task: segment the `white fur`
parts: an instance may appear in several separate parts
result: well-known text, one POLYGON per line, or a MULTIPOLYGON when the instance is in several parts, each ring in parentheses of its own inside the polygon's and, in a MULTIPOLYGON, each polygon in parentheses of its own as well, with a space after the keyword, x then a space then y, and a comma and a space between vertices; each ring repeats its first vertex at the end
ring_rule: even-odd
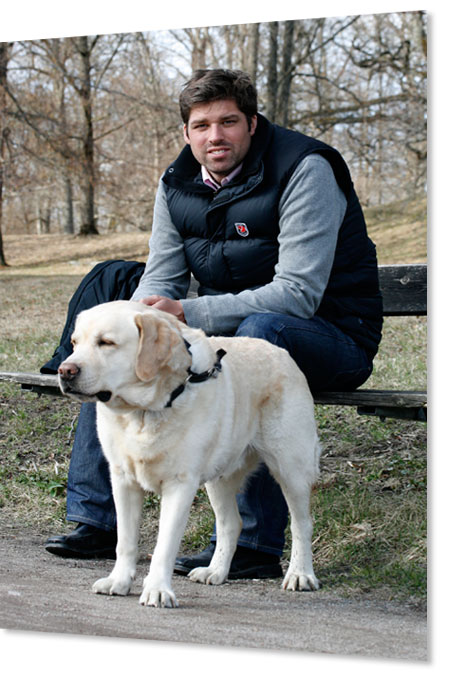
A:
POLYGON ((204 482, 216 517, 217 537, 216 550, 209 567, 195 569, 189 575, 191 580, 218 585, 226 580, 241 526, 235 495, 246 476, 261 461, 265 462, 281 486, 290 510, 293 543, 290 564, 281 588, 292 590, 313 590, 319 588, 312 566, 311 544, 310 491, 318 473, 319 448, 314 417, 313 401, 304 377, 286 351, 259 339, 211 337, 180 323, 172 316, 138 303, 113 302, 87 310, 78 317, 74 334, 74 351, 65 363, 76 364, 80 371, 70 384, 61 378, 61 389, 68 394, 75 392, 81 400, 97 400, 96 393, 108 390, 112 395, 108 402, 97 402, 98 434, 110 468, 118 525, 117 560, 110 575, 94 583, 93 590, 98 593, 125 595, 129 592, 136 569, 138 536, 143 493, 148 490, 161 494, 161 512, 158 539, 140 600, 143 605, 174 607, 177 603, 171 584, 173 568, 192 502, 198 488, 204 482), (169 409, 165 407, 171 392, 187 379, 189 366, 198 373, 213 367, 219 347, 227 351, 218 376, 200 384, 189 384, 169 409), (183 337, 191 343, 192 358, 183 341, 183 337))

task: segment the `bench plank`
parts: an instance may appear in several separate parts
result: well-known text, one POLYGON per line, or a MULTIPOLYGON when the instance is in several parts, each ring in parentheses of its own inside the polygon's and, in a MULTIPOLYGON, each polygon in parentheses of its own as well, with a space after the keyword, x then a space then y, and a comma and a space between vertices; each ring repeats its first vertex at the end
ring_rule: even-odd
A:
MULTIPOLYGON (((411 315, 426 316, 427 312, 427 263, 418 264, 390 265, 382 265, 378 267, 379 284, 383 300, 383 316, 392 316, 411 315)), ((188 296, 192 298, 197 296, 198 283, 192 276, 188 296)))
MULTIPOLYGON (((425 421, 427 420, 427 393, 423 391, 400 391, 365 389, 361 389, 354 391, 334 391, 313 393, 314 403, 322 405, 356 406, 359 414, 363 415, 425 421)), ((23 390, 31 391, 40 394, 62 396, 59 386, 57 375, 46 375, 40 374, 4 372, 0 372, 0 381, 15 383, 20 383, 23 390)))
POLYGON ((57 375, 47 375, 35 373, 9 372, 0 371, 0 381, 20 384, 22 389, 28 391, 32 391, 38 394, 42 394, 62 396, 59 386, 58 377, 57 375))
POLYGON ((316 404, 332 405, 349 405, 366 406, 370 407, 374 406, 395 407, 422 407, 426 405, 427 401, 427 393, 424 391, 407 391, 385 390, 361 389, 353 391, 334 391, 314 393, 314 400, 316 404))
POLYGON ((26 384, 45 387, 55 388, 59 388, 58 379, 58 375, 47 375, 36 373, 14 372, 8 372, 0 371, 0 381, 7 381, 15 383, 26 384))
MULTIPOLYGON (((388 407, 423 407, 427 401, 427 393, 423 391, 403 391, 363 389, 352 391, 330 391, 313 393, 316 404, 353 405, 369 406, 380 405, 388 407)), ((59 392, 58 375, 46 375, 35 373, 0 372, 0 381, 10 382, 20 384, 27 390, 31 389, 45 393, 46 389, 59 392)))
POLYGON ((378 270, 380 287, 383 299, 383 315, 388 316, 413 315, 427 315, 427 264, 411 264, 409 265, 388 265, 380 266, 378 270))
POLYGON ((313 394, 315 404, 322 405, 356 406, 358 415, 378 417, 383 420, 387 418, 421 421, 427 422, 427 391, 405 391, 391 390, 357 389, 359 390, 345 392, 333 391, 313 394))

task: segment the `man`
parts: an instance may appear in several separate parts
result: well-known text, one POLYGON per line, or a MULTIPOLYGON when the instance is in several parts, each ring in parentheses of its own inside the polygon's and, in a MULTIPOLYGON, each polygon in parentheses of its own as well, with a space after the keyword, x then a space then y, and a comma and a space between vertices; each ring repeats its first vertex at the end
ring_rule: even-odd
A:
MULTIPOLYGON (((367 235, 364 218, 346 165, 339 153, 322 142, 271 124, 257 112, 256 92, 247 74, 224 70, 198 70, 184 87, 179 98, 186 147, 161 178, 155 204, 149 259, 132 298, 171 313, 191 326, 202 328, 206 333, 260 337, 287 349, 307 377, 311 390, 355 389, 368 378, 381 336, 382 314, 375 248, 367 235), (186 299, 192 273, 200 284, 197 299, 186 299)), ((95 405, 82 406, 69 472, 68 519, 81 523, 71 535, 50 538, 45 548, 54 554, 79 557, 114 556, 115 516, 106 465, 95 434, 95 405)), ((238 500, 243 526, 228 578, 281 577, 280 557, 283 550, 288 511, 280 490, 263 465, 252 476, 238 500)), ((174 571, 186 575, 193 567, 208 565, 215 546, 213 534, 209 548, 195 556, 178 558, 174 571)), ((117 298, 117 289, 111 290, 105 299, 117 298)))

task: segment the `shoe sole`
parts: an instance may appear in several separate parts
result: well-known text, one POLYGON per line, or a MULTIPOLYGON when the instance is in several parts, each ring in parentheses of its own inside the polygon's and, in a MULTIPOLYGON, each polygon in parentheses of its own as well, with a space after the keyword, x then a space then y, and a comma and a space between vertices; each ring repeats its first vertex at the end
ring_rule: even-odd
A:
POLYGON ((45 550, 50 553, 64 558, 83 559, 116 559, 116 554, 114 549, 107 549, 99 550, 87 553, 71 549, 65 546, 54 544, 45 545, 45 550))

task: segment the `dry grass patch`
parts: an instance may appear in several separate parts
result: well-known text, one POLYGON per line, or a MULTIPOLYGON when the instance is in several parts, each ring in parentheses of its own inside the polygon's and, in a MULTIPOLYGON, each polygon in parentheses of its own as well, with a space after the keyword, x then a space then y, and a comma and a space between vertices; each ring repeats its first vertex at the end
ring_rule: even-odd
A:
POLYGON ((398 202, 387 205, 366 209, 365 213, 369 234, 377 247, 379 264, 398 264, 427 262, 427 200, 425 196, 420 196, 412 201, 398 202))
POLYGON ((8 268, 4 268, 0 271, 14 275, 39 274, 43 276, 60 275, 84 275, 97 263, 107 259, 120 259, 146 261, 148 254, 148 246, 149 234, 142 232, 119 234, 109 234, 94 236, 44 235, 4 235, 4 249, 8 268))

